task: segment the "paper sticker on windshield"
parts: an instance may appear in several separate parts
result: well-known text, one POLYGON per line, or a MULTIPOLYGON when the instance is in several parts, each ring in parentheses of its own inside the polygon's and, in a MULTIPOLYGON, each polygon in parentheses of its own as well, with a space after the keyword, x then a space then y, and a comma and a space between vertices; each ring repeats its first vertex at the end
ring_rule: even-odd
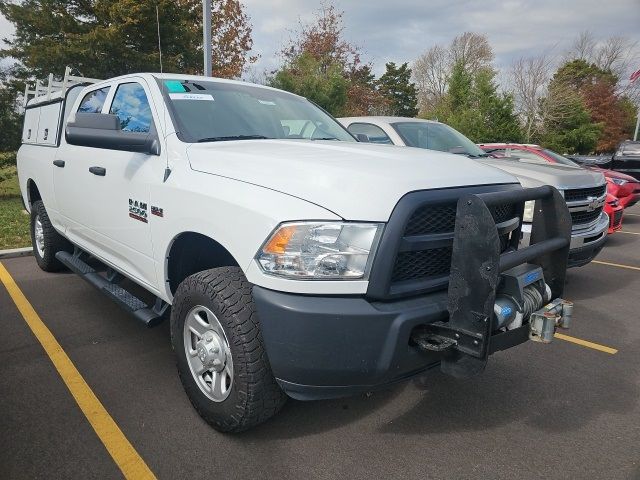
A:
POLYGON ((172 100, 185 100, 208 101, 214 101, 214 97, 210 94, 206 94, 184 93, 170 93, 169 95, 172 100))
POLYGON ((185 88, 179 80, 165 80, 164 83, 169 92, 174 92, 172 93, 181 92, 185 92, 185 88))

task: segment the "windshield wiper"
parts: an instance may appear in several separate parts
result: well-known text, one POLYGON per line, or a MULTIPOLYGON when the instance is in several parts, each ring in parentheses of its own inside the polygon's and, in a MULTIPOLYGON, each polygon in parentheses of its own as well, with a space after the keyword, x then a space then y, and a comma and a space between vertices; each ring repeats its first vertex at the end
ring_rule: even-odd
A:
POLYGON ((334 137, 313 137, 309 139, 312 140, 338 140, 338 138, 334 137))
POLYGON ((268 137, 261 135, 237 135, 235 136, 228 136, 208 137, 202 138, 197 140, 198 143, 204 142, 227 141, 238 140, 261 139, 268 139, 268 137))

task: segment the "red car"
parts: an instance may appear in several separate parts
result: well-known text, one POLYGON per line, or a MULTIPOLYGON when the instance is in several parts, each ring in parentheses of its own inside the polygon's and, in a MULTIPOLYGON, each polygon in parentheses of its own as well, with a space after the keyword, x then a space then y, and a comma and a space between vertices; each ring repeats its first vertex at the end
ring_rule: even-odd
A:
MULTIPOLYGON (((486 144, 479 144, 479 147, 488 153, 497 157, 515 157, 560 164, 571 165, 578 165, 570 159, 537 145, 525 144, 501 143, 488 143, 486 144)), ((601 168, 583 165, 584 168, 601 172, 605 175, 607 182, 607 191, 619 199, 620 207, 627 208, 640 201, 640 181, 629 175, 615 171, 601 168)))
POLYGON ((609 226, 608 233, 612 234, 622 228, 622 224, 624 208, 620 205, 618 197, 617 199, 613 194, 607 193, 606 203, 604 210, 609 216, 609 226))

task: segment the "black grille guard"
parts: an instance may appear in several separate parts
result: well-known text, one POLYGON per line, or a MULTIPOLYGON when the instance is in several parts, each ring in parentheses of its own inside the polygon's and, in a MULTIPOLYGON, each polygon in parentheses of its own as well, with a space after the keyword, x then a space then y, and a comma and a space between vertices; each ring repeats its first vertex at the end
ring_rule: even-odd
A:
MULTIPOLYGON (((428 328, 443 337, 455 340, 455 345, 444 352, 441 367, 444 372, 457 377, 467 377, 481 372, 485 367, 489 354, 525 340, 527 333, 524 328, 517 329, 492 336, 493 309, 501 272, 526 262, 542 267, 546 283, 550 286, 553 298, 561 296, 563 292, 571 237, 571 218, 565 200, 554 187, 544 186, 536 188, 511 190, 463 195, 458 199, 448 295, 449 321, 430 324, 428 328), (488 207, 508 203, 520 203, 536 199, 530 246, 500 254, 500 243, 498 230, 488 207)), ((513 245, 518 243, 520 231, 520 226, 512 237, 513 245)))

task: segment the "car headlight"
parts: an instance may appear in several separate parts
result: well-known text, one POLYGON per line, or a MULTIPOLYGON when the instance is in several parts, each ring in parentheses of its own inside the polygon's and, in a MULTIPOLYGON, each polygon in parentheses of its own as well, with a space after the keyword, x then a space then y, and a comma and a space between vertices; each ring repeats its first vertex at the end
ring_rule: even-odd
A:
POLYGON ((532 201, 526 201, 524 206, 523 221, 529 223, 533 222, 534 209, 535 205, 535 201, 531 200, 532 201))
POLYGON ((369 272, 370 265, 382 231, 383 224, 370 223, 323 222, 292 222, 281 224, 267 240, 256 257, 262 269, 267 273, 289 278, 313 280, 365 279, 369 272))
POLYGON ((628 181, 623 179, 615 178, 611 178, 611 181, 616 184, 622 186, 620 185, 624 185, 629 182, 628 181))

